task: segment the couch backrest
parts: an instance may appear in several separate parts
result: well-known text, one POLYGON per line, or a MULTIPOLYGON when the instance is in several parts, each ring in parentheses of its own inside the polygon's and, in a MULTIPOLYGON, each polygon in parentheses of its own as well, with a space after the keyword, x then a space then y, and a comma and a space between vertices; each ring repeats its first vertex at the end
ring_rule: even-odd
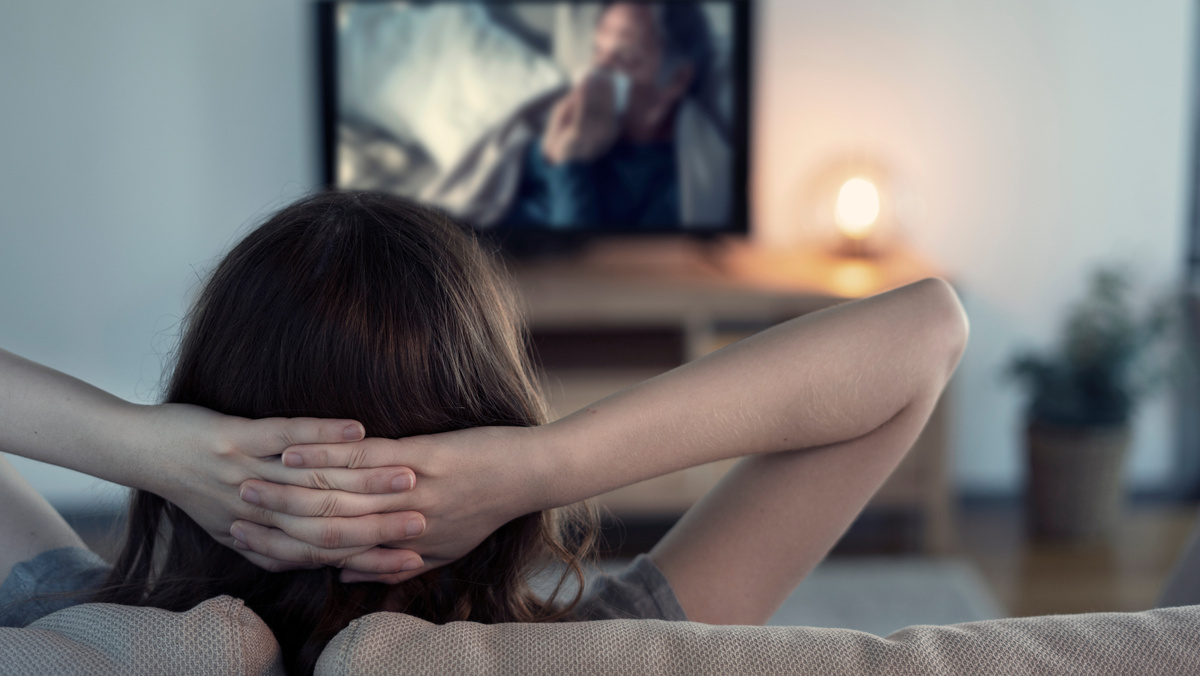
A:
POLYGON ((46 615, 24 628, 0 628, 0 675, 57 674, 86 674, 90 676, 127 676, 135 674, 185 674, 223 676, 283 676, 280 648, 267 625, 239 599, 223 596, 205 601, 187 612, 176 613, 154 608, 93 603, 77 605, 46 615))
POLYGON ((884 638, 853 630, 794 627, 711 626, 697 623, 654 620, 616 620, 555 624, 482 624, 459 621, 439 626, 402 614, 378 613, 358 619, 332 640, 316 665, 319 676, 371 676, 398 673, 561 673, 678 675, 784 673, 859 676, 867 674, 922 674, 935 676, 969 674, 1200 674, 1200 605, 1132 613, 1102 613, 1007 619, 942 626, 913 626, 884 638))
MULTIPOLYGON (((655 674, 814 673, 833 675, 892 674, 1055 674, 1200 673, 1200 605, 1131 613, 1102 613, 1009 619, 942 626, 912 626, 884 638, 852 630, 787 627, 711 626, 697 623, 654 620, 614 620, 553 624, 483 624, 460 621, 438 626, 400 613, 377 613, 358 619, 332 640, 315 667, 317 676, 368 676, 401 673, 536 673, 655 674)), ((225 596, 209 600, 184 613, 106 604, 82 604, 53 613, 22 629, 0 628, 0 675, 33 673, 115 675, 174 673, 259 676, 283 675, 279 646, 265 624, 238 599, 225 596)))

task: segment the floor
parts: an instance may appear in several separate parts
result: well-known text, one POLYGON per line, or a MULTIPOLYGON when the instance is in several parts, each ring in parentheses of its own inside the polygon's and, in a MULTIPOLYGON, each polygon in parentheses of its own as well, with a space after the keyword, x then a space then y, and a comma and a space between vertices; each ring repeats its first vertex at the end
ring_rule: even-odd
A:
POLYGON ((977 565, 995 596, 1010 616, 1022 616, 1107 611, 1139 611, 1152 608, 1195 522, 1197 505, 1137 505, 1128 508, 1117 530, 1108 541, 1083 544, 1031 542, 1024 535, 1019 512, 1009 507, 961 509, 958 520, 959 554, 977 565))

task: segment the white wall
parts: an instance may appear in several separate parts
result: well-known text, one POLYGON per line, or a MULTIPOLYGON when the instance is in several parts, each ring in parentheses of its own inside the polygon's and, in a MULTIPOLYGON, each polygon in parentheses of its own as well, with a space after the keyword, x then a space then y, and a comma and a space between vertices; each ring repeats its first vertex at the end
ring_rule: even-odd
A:
MULTIPOLYGON (((1019 394, 999 384, 998 368, 1017 346, 1049 340, 1064 304, 1077 293, 1092 262, 1131 254, 1154 282, 1177 278, 1181 272, 1186 165, 1192 148, 1186 116, 1193 15, 1188 0, 1136 2, 929 0, 769 0, 761 12, 754 174, 757 237, 777 245, 795 241, 795 197, 816 165, 851 149, 887 161, 923 194, 928 214, 908 235, 960 285, 972 318, 972 342, 955 383, 957 476, 966 489, 1009 490, 1019 480, 1019 394)), ((0 7, 0 345, 134 400, 152 401, 164 351, 197 275, 249 222, 305 191, 316 179, 307 4, 295 0, 87 1, 43 0, 0 7)), ((1167 479, 1172 440, 1168 405, 1158 402, 1139 421, 1133 469, 1137 484, 1155 486, 1167 479)), ((59 505, 96 501, 92 480, 24 462, 21 469, 59 505)))

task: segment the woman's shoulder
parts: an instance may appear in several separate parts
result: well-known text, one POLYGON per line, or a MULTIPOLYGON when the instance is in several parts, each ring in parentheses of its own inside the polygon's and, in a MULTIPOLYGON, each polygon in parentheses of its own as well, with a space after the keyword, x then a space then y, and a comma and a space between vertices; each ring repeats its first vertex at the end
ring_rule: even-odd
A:
POLYGON ((617 619, 656 619, 685 622, 687 618, 666 577, 647 554, 640 554, 627 566, 615 574, 602 573, 593 580, 584 599, 573 613, 572 619, 579 621, 617 619))
POLYGON ((83 602, 88 594, 98 589, 111 569, 110 565, 89 549, 71 546, 48 550, 16 565, 0 586, 0 627, 24 627, 43 616, 64 608, 83 602))

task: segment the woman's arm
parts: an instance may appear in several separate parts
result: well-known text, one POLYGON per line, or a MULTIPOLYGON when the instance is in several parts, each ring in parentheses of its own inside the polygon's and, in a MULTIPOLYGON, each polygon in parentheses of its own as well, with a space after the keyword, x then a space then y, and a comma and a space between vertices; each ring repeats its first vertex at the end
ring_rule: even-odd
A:
POLYGON ((844 304, 787 321, 609 397, 546 426, 550 458, 556 469, 550 502, 564 504, 679 469, 728 458, 820 447, 859 438, 892 421, 930 392, 939 393, 956 366, 966 342, 967 322, 953 290, 945 281, 929 279, 876 296, 844 304))
MULTIPOLYGON (((705 621, 762 621, 830 547, 914 441, 964 349, 968 325, 956 296, 947 283, 933 279, 793 319, 611 396, 551 424, 535 428, 478 428, 392 441, 372 440, 336 446, 303 446, 287 450, 284 461, 307 467, 404 465, 417 471, 417 488, 404 497, 408 507, 426 515, 427 532, 407 544, 432 566, 461 556, 499 525, 522 513, 576 502, 618 487, 691 466, 732 457, 751 456, 705 498, 653 552, 690 615, 705 621), (739 580, 724 593, 712 592, 718 580, 739 580)), ((293 488, 252 481, 267 508, 305 514, 312 496, 293 488)), ((280 532, 248 525, 248 546, 262 553, 287 554, 287 542, 280 532)), ((332 514, 359 514, 359 507, 328 495, 323 506, 332 514)))
POLYGON ((559 421, 560 448, 570 442, 573 452, 563 454, 573 469, 562 473, 574 481, 559 481, 557 502, 711 460, 749 455, 683 517, 651 552, 691 620, 717 624, 763 624, 801 580, 821 561, 909 450, 924 426, 966 346, 967 320, 951 287, 940 280, 928 280, 886 294, 788 322, 601 402, 559 421))
MULTIPOLYGON (((283 467, 277 457, 290 444, 362 439, 362 426, 355 421, 275 418, 255 421, 221 415, 198 407, 179 405, 142 406, 130 403, 61 373, 0 349, 0 451, 66 467, 127 486, 153 491, 179 505, 217 540, 229 546, 236 545, 229 528, 236 518, 278 523, 279 516, 254 507, 238 497, 241 482, 253 477, 372 493, 359 497, 383 514, 373 514, 366 520, 384 537, 379 542, 404 539, 407 523, 421 516, 392 510, 396 499, 390 482, 399 475, 410 486, 411 472, 402 468, 368 471, 307 472, 283 467)), ((0 467, 3 496, 0 506, 0 570, 6 574, 12 565, 48 549, 82 543, 57 514, 5 461, 0 467)), ((416 558, 411 552, 366 546, 330 551, 314 548, 307 559, 272 559, 250 552, 242 552, 256 564, 274 570, 334 562, 363 571, 395 573, 416 558)))

